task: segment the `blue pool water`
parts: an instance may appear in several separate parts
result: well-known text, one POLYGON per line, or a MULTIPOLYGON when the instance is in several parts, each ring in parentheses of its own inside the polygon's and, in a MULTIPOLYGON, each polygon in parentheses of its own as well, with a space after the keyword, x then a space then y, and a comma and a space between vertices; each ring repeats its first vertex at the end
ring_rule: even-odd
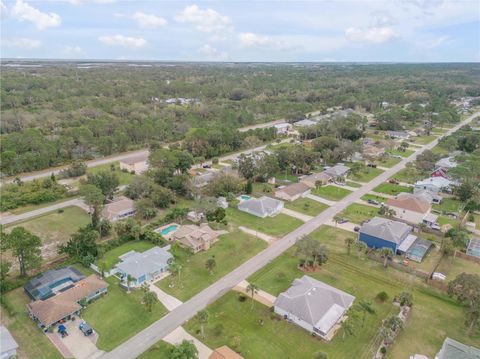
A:
POLYGON ((247 200, 251 199, 251 197, 247 195, 242 195, 239 197, 243 200, 247 200))
POLYGON ((171 232, 176 230, 178 226, 176 225, 171 225, 165 228, 160 231, 161 235, 166 235, 171 232))

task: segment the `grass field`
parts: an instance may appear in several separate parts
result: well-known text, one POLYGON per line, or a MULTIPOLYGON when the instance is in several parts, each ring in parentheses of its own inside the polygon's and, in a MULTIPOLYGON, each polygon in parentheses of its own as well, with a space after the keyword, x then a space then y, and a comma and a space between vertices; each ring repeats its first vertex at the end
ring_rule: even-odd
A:
POLYGON ((297 219, 281 213, 273 217, 261 218, 238 210, 234 208, 227 208, 226 212, 227 214, 227 222, 236 226, 244 226, 248 228, 274 236, 282 236, 290 232, 302 224, 304 223, 297 219))
POLYGON ((162 340, 161 341, 157 343, 153 346, 148 349, 148 350, 138 357, 138 359, 165 359, 169 358, 173 345, 170 344, 162 340))
POLYGON ((173 246, 171 251, 182 268, 180 275, 180 281, 176 278, 168 277, 156 283, 159 288, 183 301, 187 300, 209 285, 237 267, 248 259, 267 247, 267 243, 237 230, 237 231, 221 236, 219 241, 207 251, 192 255, 188 251, 177 246, 173 246), (211 257, 215 258, 216 266, 211 276, 205 266, 205 262, 211 257), (170 288, 171 282, 174 286, 170 288))
POLYGON ((279 181, 283 181, 288 182, 295 183, 299 181, 298 177, 289 173, 284 173, 278 172, 273 175, 274 178, 279 181))
POLYGON ((425 178, 425 175, 421 173, 414 167, 409 167, 403 169, 396 173, 391 177, 401 182, 412 184, 413 184, 418 180, 425 178))
POLYGON ((369 201, 367 200, 372 199, 381 203, 386 201, 387 199, 386 197, 378 196, 380 195, 369 194, 367 193, 361 197, 362 200, 369 201))
POLYGON ((412 137, 411 140, 413 143, 418 144, 424 145, 429 143, 436 139, 438 137, 434 135, 427 135, 429 136, 412 137))
POLYGON ((139 252, 143 252, 155 246, 151 242, 141 241, 132 241, 126 243, 111 250, 105 253, 101 258, 97 259, 96 264, 103 263, 105 264, 105 270, 108 271, 119 261, 118 257, 128 252, 133 250, 139 252))
POLYGON ((142 303, 143 291, 139 290, 128 293, 118 285, 118 279, 114 277, 110 277, 106 279, 109 284, 108 293, 102 297, 89 304, 83 312, 82 316, 99 334, 99 338, 97 343, 97 347, 103 350, 109 351, 154 322, 167 313, 167 309, 159 302, 154 305, 152 312, 148 312, 146 308, 142 303))
POLYGON ((292 202, 285 202, 285 207, 289 209, 297 211, 311 216, 315 216, 325 210, 328 206, 322 203, 306 198, 300 198, 292 202))
POLYGON ((387 158, 383 160, 378 160, 374 162, 379 166, 390 168, 392 167, 401 161, 401 159, 392 157, 387 157, 387 158))
POLYGON ((378 215, 378 208, 371 206, 355 203, 353 203, 344 210, 339 214, 342 218, 346 218, 351 222, 358 224, 377 215, 378 215))
POLYGON ((272 194, 274 190, 274 186, 270 184, 266 183, 254 183, 253 186, 252 194, 257 197, 260 197, 266 195, 268 196, 272 194))
POLYGON ((413 187, 409 187, 388 183, 382 183, 373 189, 373 191, 379 193, 383 193, 391 195, 396 195, 402 192, 406 192, 411 193, 413 192, 413 187))
POLYGON ((472 274, 480 273, 480 264, 460 258, 456 257, 457 258, 449 257, 447 258, 443 257, 436 271, 443 273, 447 276, 447 281, 453 280, 458 275, 464 272, 472 274))
POLYGON ((342 199, 351 193, 352 192, 348 190, 340 187, 328 185, 329 186, 323 186, 317 189, 312 190, 312 193, 328 200, 337 201, 342 199))
POLYGON ((368 182, 382 173, 383 173, 383 170, 376 168, 367 167, 365 172, 361 172, 354 174, 349 175, 349 179, 356 181, 363 182, 368 182))
POLYGON ((22 288, 18 288, 3 295, 5 300, 10 304, 14 311, 14 316, 8 316, 3 308, 1 310, 2 324, 7 326, 12 335, 19 345, 18 353, 20 358, 53 359, 62 359, 63 357, 56 348, 29 317, 26 306, 30 300, 22 288))
POLYGON ((113 164, 114 166, 114 170, 113 172, 118 176, 120 184, 121 185, 126 185, 132 182, 132 180, 136 176, 128 172, 121 171, 120 168, 119 162, 113 162, 115 163, 110 164, 111 163, 88 168, 86 173, 90 173, 95 174, 101 171, 103 171, 112 172, 112 168, 111 165, 113 164))
POLYGON ((390 149, 385 152, 392 155, 395 155, 403 157, 409 157, 415 151, 408 149, 404 150, 406 151, 401 151, 397 149, 390 149))
POLYGON ((449 224, 453 226, 454 227, 458 226, 460 220, 452 218, 446 216, 440 215, 437 220, 438 224, 441 225, 449 224))
POLYGON ((433 204, 433 208, 440 211, 445 212, 458 212, 460 207, 462 204, 462 202, 458 200, 451 198, 444 198, 441 204, 433 204))
POLYGON ((349 181, 347 179, 346 184, 346 185, 351 187, 358 188, 362 187, 362 184, 361 184, 357 182, 349 181))

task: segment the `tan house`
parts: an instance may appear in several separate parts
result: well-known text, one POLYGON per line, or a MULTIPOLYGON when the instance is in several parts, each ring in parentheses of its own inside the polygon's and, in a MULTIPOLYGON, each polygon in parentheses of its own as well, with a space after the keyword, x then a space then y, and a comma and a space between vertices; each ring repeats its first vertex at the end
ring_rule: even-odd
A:
POLYGON ((275 190, 275 197, 288 201, 294 201, 299 198, 307 195, 310 193, 311 189, 307 184, 300 182, 299 183, 295 183, 275 190))
POLYGON ((218 237, 229 232, 222 230, 214 230, 206 223, 198 225, 183 225, 174 232, 170 240, 175 240, 179 242, 182 246, 192 249, 193 253, 196 253, 200 251, 208 250, 212 245, 218 241, 218 237))
POLYGON ((212 354, 209 357, 209 359, 244 359, 243 357, 231 349, 227 346, 223 346, 214 350, 212 354))
POLYGON ((148 153, 144 153, 146 154, 142 154, 133 156, 120 160, 120 169, 125 170, 129 172, 134 172, 135 174, 139 174, 145 172, 148 168, 148 153))
POLYGON ((394 198, 391 198, 386 201, 386 205, 391 209, 395 211, 395 217, 397 218, 413 224, 418 224, 422 223, 431 224, 436 223, 437 216, 431 214, 431 204, 426 200, 409 193, 402 193, 394 198))
POLYGON ((306 176, 301 179, 301 182, 305 184, 311 188, 316 188, 316 185, 317 181, 324 185, 331 181, 332 177, 331 175, 324 172, 320 172, 322 173, 314 173, 310 175, 306 176))
POLYGON ((134 201, 126 197, 121 196, 115 199, 110 203, 106 204, 102 213, 103 217, 113 222, 134 216, 136 212, 134 205, 134 201))

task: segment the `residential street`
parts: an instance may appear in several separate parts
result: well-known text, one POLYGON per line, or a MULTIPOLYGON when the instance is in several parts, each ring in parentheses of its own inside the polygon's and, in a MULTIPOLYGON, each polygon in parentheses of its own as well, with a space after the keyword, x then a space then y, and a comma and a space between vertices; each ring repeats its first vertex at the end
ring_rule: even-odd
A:
POLYGON ((345 209, 348 205, 355 202, 378 185, 384 182, 397 172, 404 168, 407 163, 414 161, 417 155, 426 149, 431 149, 438 143, 438 139, 449 135, 474 119, 480 112, 477 112, 429 144, 419 149, 414 153, 352 193, 312 219, 272 244, 267 248, 229 273, 219 280, 145 329, 110 352, 105 354, 102 358, 123 359, 135 358, 186 321, 191 318, 199 311, 220 297, 243 280, 244 280, 295 244, 297 240, 312 232, 322 225, 330 221, 334 215, 345 209))

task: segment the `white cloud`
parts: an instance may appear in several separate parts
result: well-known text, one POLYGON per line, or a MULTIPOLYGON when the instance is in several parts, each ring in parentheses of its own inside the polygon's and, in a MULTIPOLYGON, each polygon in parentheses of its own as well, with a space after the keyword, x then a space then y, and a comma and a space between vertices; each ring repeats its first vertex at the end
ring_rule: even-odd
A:
POLYGON ((372 27, 364 29, 351 27, 346 29, 345 34, 348 41, 361 43, 380 44, 385 43, 397 38, 397 36, 392 28, 388 27, 372 27))
POLYGON ((0 18, 4 19, 7 15, 7 11, 8 12, 7 8, 3 2, 3 1, 0 0, 0 18))
POLYGON ((43 30, 49 27, 55 27, 61 25, 61 19, 59 15, 52 12, 48 13, 44 13, 26 3, 21 0, 17 0, 14 6, 12 7, 11 12, 11 16, 21 21, 29 21, 36 25, 37 30, 43 30))
POLYGON ((116 2, 116 0, 68 0, 68 2, 74 5, 80 5, 89 3, 102 4, 108 4, 116 2))
POLYGON ((132 37, 125 36, 117 34, 118 35, 106 36, 102 36, 98 38, 99 41, 107 45, 122 46, 130 48, 139 48, 144 47, 148 44, 146 40, 142 38, 132 37))
POLYGON ((15 38, 11 39, 4 39, 2 40, 2 44, 7 47, 12 47, 24 49, 29 50, 40 48, 42 45, 41 41, 27 38, 15 38))
POLYGON ((206 55, 207 59, 218 60, 225 60, 229 58, 228 52, 224 52, 220 51, 208 44, 204 44, 199 50, 200 53, 206 55))
POLYGON ((77 46, 65 46, 63 50, 63 53, 67 55, 82 55, 85 53, 81 47, 77 46))
POLYGON ((165 26, 167 22, 164 18, 157 16, 153 15, 149 15, 141 12, 136 12, 132 17, 137 23, 141 28, 157 28, 165 26))
POLYGON ((186 7, 182 12, 175 17, 175 20, 182 23, 190 23, 194 25, 199 31, 206 32, 217 32, 226 30, 231 31, 233 30, 229 17, 222 15, 216 11, 212 9, 208 9, 204 10, 200 9, 197 5, 191 5, 186 7))
POLYGON ((259 35, 254 33, 248 32, 250 33, 239 33, 238 37, 242 46, 247 47, 251 47, 267 49, 276 50, 287 50, 296 47, 284 40, 275 38, 270 36, 263 35, 259 35))

